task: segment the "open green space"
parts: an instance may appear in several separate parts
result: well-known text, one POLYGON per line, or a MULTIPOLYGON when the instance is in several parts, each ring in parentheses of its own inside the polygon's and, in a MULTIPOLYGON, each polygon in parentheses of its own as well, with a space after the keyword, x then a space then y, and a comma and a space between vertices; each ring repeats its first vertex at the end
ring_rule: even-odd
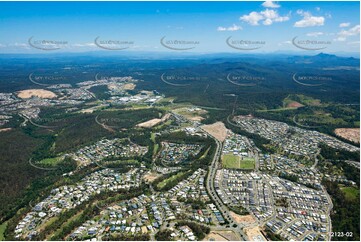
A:
POLYGON ((254 169, 255 165, 255 159, 253 158, 248 157, 242 158, 236 155, 230 154, 226 154, 222 156, 222 164, 224 168, 233 169, 242 169, 249 170, 254 169))
POLYGON ((5 222, 1 224, 0 227, 0 241, 1 241, 5 240, 4 233, 7 226, 7 223, 5 222))
POLYGON ((55 157, 51 158, 46 158, 38 162, 38 164, 39 164, 47 166, 54 166, 61 162, 62 161, 61 157, 55 157))
POLYGON ((167 185, 167 184, 172 182, 173 181, 177 179, 186 173, 184 172, 180 172, 164 180, 157 184, 157 188, 160 189, 161 189, 167 185))
POLYGON ((344 186, 340 187, 341 191, 344 192, 345 196, 347 200, 351 200, 358 199, 360 192, 357 188, 353 187, 345 187, 344 186))
POLYGON ((202 155, 200 158, 201 159, 203 159, 207 156, 210 149, 210 146, 202 155))
POLYGON ((222 164, 224 168, 237 169, 241 168, 240 167, 240 157, 232 154, 226 154, 222 156, 222 164))
POLYGON ((254 169, 255 167, 255 159, 253 158, 246 157, 248 158, 243 158, 240 162, 240 169, 254 169))
POLYGON ((151 137, 150 138, 154 145, 153 152, 152 154, 154 155, 152 156, 156 155, 159 148, 159 144, 155 142, 157 141, 156 140, 155 137, 156 139, 155 133, 151 133, 151 137))

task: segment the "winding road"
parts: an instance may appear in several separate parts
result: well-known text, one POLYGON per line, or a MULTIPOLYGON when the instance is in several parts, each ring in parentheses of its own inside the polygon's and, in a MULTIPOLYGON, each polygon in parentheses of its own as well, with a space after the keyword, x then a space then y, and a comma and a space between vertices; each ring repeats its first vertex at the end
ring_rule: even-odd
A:
POLYGON ((214 182, 216 174, 217 169, 219 164, 218 162, 221 156, 222 147, 222 143, 213 136, 206 131, 204 130, 211 138, 213 138, 217 145, 216 150, 215 156, 213 158, 211 165, 209 166, 209 170, 206 182, 206 188, 213 201, 214 201, 219 210, 224 218, 228 220, 230 224, 230 230, 236 230, 242 239, 246 241, 248 240, 247 236, 244 234, 242 226, 233 220, 234 219, 230 216, 229 209, 223 203, 222 201, 217 194, 217 193, 214 186, 214 182), (232 226, 237 225, 236 229, 232 226))

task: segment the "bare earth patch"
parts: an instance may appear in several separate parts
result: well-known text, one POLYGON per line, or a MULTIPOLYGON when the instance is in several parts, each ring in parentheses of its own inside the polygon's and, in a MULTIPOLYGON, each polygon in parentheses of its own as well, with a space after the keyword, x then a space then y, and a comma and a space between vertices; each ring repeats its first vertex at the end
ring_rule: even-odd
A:
POLYGON ((213 231, 209 233, 204 239, 204 241, 228 241, 227 239, 222 236, 218 234, 218 232, 213 231))
POLYGON ((297 108, 305 106, 300 103, 295 101, 292 102, 287 105, 287 108, 297 108))
POLYGON ((240 241, 240 239, 238 235, 237 235, 232 231, 228 231, 224 230, 224 231, 213 230, 202 240, 205 241, 240 241))
POLYGON ((134 90, 136 86, 136 85, 132 83, 128 83, 124 85, 123 88, 125 90, 134 90))
POLYGON ((12 128, 2 128, 4 129, 0 129, 0 132, 4 132, 12 130, 12 128))
POLYGON ((227 129, 224 124, 225 123, 220 122, 216 122, 216 123, 209 125, 205 125, 201 126, 201 128, 213 136, 218 140, 222 142, 226 139, 227 133, 227 129))
POLYGON ((334 131, 336 135, 348 140, 356 143, 360 143, 360 128, 338 128, 334 131))
POLYGON ((144 180, 148 182, 152 182, 156 179, 162 175, 154 172, 148 172, 150 173, 146 173, 143 178, 144 178, 144 180))
POLYGON ((136 126, 139 127, 146 128, 150 128, 157 125, 158 124, 165 121, 166 120, 170 117, 170 114, 168 113, 164 115, 161 119, 157 118, 149 120, 145 122, 137 124, 136 126))
POLYGON ((260 230, 259 226, 255 226, 257 227, 245 228, 244 230, 250 241, 267 241, 265 237, 264 237, 260 231, 260 230))
POLYGON ((197 121, 199 122, 205 119, 205 118, 201 116, 208 113, 206 110, 196 107, 194 108, 185 107, 181 108, 174 110, 174 112, 183 116, 187 119, 191 121, 197 121))
POLYGON ((253 223, 257 221, 250 215, 239 215, 231 211, 230 210, 230 214, 233 219, 238 223, 253 223))
POLYGON ((152 119, 142 123, 136 125, 139 127, 145 128, 149 128, 154 126, 162 122, 161 119, 155 118, 157 119, 152 119))
POLYGON ((50 91, 42 89, 30 89, 26 90, 18 91, 17 96, 24 99, 26 98, 30 98, 34 96, 41 98, 54 98, 58 96, 54 93, 50 91))
POLYGON ((187 118, 192 121, 196 121, 200 122, 200 121, 204 120, 204 118, 200 116, 195 116, 187 118))
POLYGON ((78 111, 81 113, 93 113, 94 111, 94 109, 92 108, 87 108, 89 109, 85 109, 78 111))

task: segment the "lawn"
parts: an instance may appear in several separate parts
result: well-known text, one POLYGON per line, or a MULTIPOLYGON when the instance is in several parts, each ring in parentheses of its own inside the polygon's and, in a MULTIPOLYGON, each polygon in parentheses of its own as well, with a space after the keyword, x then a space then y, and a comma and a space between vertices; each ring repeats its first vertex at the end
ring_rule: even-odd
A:
POLYGON ((240 157, 232 154, 226 154, 222 156, 222 164, 224 168, 237 169, 241 168, 240 167, 240 157))
POLYGON ((210 147, 209 147, 200 158, 200 159, 204 159, 208 154, 210 149, 210 147))
POLYGON ((226 154, 222 156, 222 164, 224 168, 235 169, 242 169, 249 170, 254 169, 255 165, 255 159, 253 158, 246 157, 242 159, 239 156, 231 154, 226 154))
POLYGON ((353 187, 346 187, 342 186, 340 189, 345 193, 345 196, 347 200, 351 200, 358 199, 360 192, 357 188, 353 187))
POLYGON ((180 177, 184 174, 186 173, 184 172, 180 172, 162 181, 158 184, 157 183, 157 188, 161 189, 165 186, 166 186, 167 183, 172 181, 178 178, 179 177, 180 177))
POLYGON ((151 139, 154 144, 153 152, 153 156, 156 155, 159 148, 159 144, 155 142, 157 141, 156 140, 155 137, 156 139, 155 133, 151 133, 151 139))
POLYGON ((240 169, 254 169, 255 167, 255 159, 253 158, 245 157, 247 158, 243 158, 240 162, 240 169))
POLYGON ((38 165, 39 164, 47 166, 52 166, 56 165, 62 161, 61 157, 55 157, 53 158, 47 158, 40 161, 39 161, 38 165))
POLYGON ((5 222, 1 224, 0 227, 0 241, 1 241, 5 240, 4 233, 7 226, 7 223, 5 222))

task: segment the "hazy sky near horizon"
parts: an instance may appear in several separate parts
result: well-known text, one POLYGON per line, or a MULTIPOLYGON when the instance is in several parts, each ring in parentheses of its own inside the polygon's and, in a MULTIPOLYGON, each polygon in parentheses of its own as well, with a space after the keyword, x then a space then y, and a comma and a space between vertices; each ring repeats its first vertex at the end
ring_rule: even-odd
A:
POLYGON ((222 52, 246 52, 305 51, 297 47, 291 42, 296 38, 301 47, 320 48, 325 52, 359 52, 360 38, 360 2, 293 2, 289 1, 275 2, 259 2, 0 2, 0 53, 40 53, 45 51, 38 46, 47 48, 58 47, 51 52, 75 52, 105 50, 97 45, 114 48, 125 49, 129 51, 158 51, 175 52, 180 49, 195 52, 209 53, 222 52), (173 40, 188 41, 186 44, 172 43, 173 40), (313 41, 311 45, 301 41, 313 41), (108 40, 112 41, 111 45, 106 44, 108 40), (242 47, 240 50, 231 46, 242 47), (314 41, 322 41, 314 45, 314 41), (239 40, 244 42, 239 46, 239 40))

